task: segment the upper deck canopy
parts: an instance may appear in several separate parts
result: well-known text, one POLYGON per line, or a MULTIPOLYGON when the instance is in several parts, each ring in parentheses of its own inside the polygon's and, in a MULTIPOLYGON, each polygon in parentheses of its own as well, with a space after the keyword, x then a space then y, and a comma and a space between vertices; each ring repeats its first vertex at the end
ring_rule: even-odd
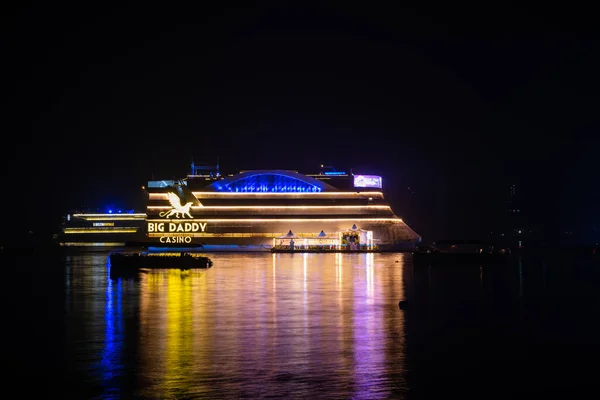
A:
POLYGON ((217 192, 270 192, 283 193, 288 192, 292 193, 337 191, 337 188, 322 181, 299 173, 294 171, 282 170, 252 170, 224 178, 214 182, 207 186, 205 190, 213 190, 217 192))

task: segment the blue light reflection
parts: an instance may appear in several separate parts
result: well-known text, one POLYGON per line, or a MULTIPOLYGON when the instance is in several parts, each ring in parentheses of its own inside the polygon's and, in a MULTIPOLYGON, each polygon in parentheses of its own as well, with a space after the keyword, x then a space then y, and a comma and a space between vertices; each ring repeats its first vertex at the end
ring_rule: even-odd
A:
POLYGON ((101 367, 102 380, 106 388, 116 388, 121 387, 115 381, 123 374, 122 355, 124 336, 122 301, 123 282, 121 278, 114 282, 110 277, 110 265, 107 268, 107 278, 105 296, 105 307, 104 318, 105 326, 104 343, 102 352, 101 367))

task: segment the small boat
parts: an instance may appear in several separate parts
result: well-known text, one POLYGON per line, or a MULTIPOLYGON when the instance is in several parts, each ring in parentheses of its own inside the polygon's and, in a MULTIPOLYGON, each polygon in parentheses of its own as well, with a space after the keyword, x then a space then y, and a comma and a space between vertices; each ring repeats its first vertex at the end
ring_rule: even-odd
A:
POLYGON ((494 247, 481 241, 471 240, 446 240, 437 242, 430 246, 419 246, 413 253, 413 259, 416 264, 457 265, 464 265, 502 263, 508 261, 508 255, 500 252, 494 251, 494 247))
POLYGON ((212 267, 213 263, 211 259, 207 257, 185 252, 177 253, 137 253, 110 253, 110 260, 111 268, 125 270, 150 269, 154 268, 163 269, 179 269, 183 270, 194 269, 204 269, 212 267))

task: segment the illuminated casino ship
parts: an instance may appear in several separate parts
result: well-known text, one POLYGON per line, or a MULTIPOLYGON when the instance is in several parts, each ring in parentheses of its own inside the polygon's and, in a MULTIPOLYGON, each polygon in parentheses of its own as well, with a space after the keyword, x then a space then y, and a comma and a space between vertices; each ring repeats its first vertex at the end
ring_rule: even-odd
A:
POLYGON ((303 174, 290 170, 249 170, 225 176, 220 173, 218 165, 211 168, 192 164, 190 173, 185 179, 149 181, 147 187, 146 233, 148 246, 154 247, 169 246, 189 247, 202 246, 202 251, 269 251, 275 248, 306 249, 394 251, 411 251, 422 239, 396 215, 384 198, 382 177, 372 175, 355 175, 325 167, 317 174, 303 174))
POLYGON ((66 214, 63 219, 60 233, 58 235, 59 244, 64 247, 123 247, 130 243, 144 243, 146 240, 145 229, 146 213, 136 213, 132 211, 124 212, 108 210, 105 212, 91 213, 87 212, 75 212, 66 214))

